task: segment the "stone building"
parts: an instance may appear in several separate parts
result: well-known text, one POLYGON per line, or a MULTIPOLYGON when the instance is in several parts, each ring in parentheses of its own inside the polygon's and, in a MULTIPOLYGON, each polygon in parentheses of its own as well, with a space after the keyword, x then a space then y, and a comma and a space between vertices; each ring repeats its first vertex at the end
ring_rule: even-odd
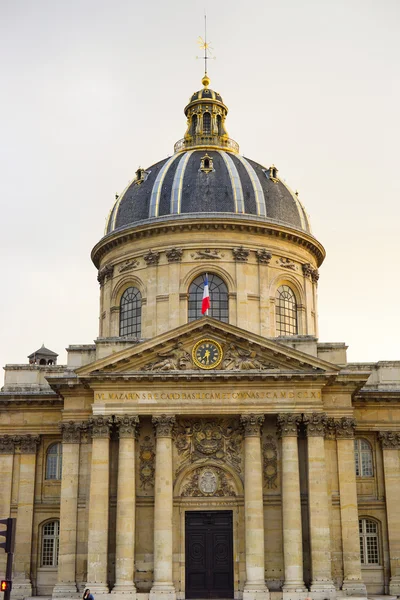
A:
POLYGON ((5 383, 0 394, 0 517, 17 517, 13 596, 17 599, 37 595, 74 599, 87 585, 97 597, 160 599, 208 598, 318 600, 373 594, 400 595, 400 503, 397 496, 400 482, 400 362, 347 363, 345 344, 318 342, 317 285, 325 250, 312 234, 307 214, 299 199, 280 178, 276 166, 267 168, 240 155, 238 144, 228 137, 226 126, 227 107, 204 76, 202 89, 192 95, 185 109, 188 129, 171 156, 135 173, 135 178, 114 202, 104 235, 91 252, 100 285, 100 333, 94 344, 68 347, 68 365, 58 365, 55 353, 43 348, 29 356, 29 364, 5 366, 5 383), (206 272, 209 280, 211 307, 208 317, 200 314, 206 272))

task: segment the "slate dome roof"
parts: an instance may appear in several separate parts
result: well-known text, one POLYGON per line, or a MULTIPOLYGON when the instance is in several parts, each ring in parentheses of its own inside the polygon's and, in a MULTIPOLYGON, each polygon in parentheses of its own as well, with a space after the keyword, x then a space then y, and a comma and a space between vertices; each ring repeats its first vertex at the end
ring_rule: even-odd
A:
POLYGON ((132 181, 117 199, 111 211, 106 224, 105 234, 132 226, 150 219, 161 220, 175 215, 182 218, 196 215, 215 217, 222 214, 250 215, 254 218, 278 223, 311 233, 310 225, 306 211, 294 192, 282 181, 277 177, 276 172, 238 154, 218 149, 198 148, 177 153, 143 170, 138 170, 136 180, 132 181), (206 157, 209 170, 202 170, 202 163, 206 157))

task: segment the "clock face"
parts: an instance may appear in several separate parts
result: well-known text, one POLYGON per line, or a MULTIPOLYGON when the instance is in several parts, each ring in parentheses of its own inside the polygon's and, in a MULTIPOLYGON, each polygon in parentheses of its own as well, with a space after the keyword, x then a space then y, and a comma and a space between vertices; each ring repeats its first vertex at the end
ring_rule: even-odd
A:
POLYGON ((219 343, 214 340, 208 339, 203 339, 196 343, 192 351, 193 362, 201 369, 211 369, 217 367, 221 363, 223 355, 222 349, 219 343))

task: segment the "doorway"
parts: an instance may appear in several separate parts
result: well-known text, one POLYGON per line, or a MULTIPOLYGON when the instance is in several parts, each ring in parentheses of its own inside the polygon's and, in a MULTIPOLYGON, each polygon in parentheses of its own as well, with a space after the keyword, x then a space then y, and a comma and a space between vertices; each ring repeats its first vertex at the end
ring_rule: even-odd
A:
POLYGON ((232 511, 187 511, 185 515, 185 597, 191 599, 222 598, 226 599, 234 597, 233 576, 233 524, 232 511))

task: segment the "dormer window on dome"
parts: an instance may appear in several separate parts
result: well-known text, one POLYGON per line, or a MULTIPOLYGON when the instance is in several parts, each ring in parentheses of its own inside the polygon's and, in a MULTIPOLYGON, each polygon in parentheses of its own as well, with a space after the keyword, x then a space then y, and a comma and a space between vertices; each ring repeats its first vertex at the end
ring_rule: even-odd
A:
POLYGON ((211 172, 214 170, 213 163, 213 159, 207 153, 201 158, 200 171, 207 173, 211 172))
POLYGON ((271 165, 267 171, 267 175, 271 181, 275 182, 276 183, 279 181, 278 176, 278 169, 274 166, 276 165, 271 165))
POLYGON ((144 180, 145 182, 145 174, 146 174, 145 170, 140 167, 139 167, 136 172, 135 175, 135 183, 140 185, 144 180))

